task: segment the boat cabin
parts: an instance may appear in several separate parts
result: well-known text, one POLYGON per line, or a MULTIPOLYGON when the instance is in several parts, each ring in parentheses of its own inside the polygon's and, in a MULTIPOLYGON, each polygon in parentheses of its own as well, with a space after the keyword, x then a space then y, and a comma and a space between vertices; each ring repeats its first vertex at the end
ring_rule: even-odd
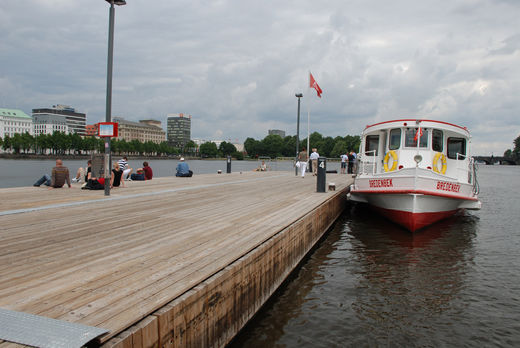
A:
POLYGON ((399 172, 408 172, 413 168, 420 168, 428 170, 435 174, 471 183, 473 167, 473 161, 469 152, 470 134, 466 128, 440 121, 406 119, 384 122, 367 126, 363 133, 359 155, 358 175, 371 175, 391 173, 397 176, 399 172))

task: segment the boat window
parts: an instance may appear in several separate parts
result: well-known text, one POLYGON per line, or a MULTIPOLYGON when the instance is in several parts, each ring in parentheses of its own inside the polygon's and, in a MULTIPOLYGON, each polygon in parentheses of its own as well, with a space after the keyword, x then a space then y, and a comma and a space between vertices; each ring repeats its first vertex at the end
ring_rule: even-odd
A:
POLYGON ((399 129, 393 129, 390 131, 389 148, 390 150, 394 150, 399 149, 401 140, 401 129, 397 128, 399 129))
POLYGON ((463 138, 453 138, 449 137, 447 141, 448 158, 453 159, 457 159, 457 155, 458 155, 458 159, 462 160, 466 159, 466 140, 463 138))
POLYGON ((443 132, 440 130, 433 130, 432 133, 432 148, 434 151, 441 152, 443 151, 443 132))
MULTIPOLYGON (((405 131, 405 147, 417 147, 417 140, 416 136, 418 131, 418 128, 407 128, 405 131)), ((428 143, 427 141, 428 137, 428 130, 423 128, 421 128, 422 134, 420 137, 420 147, 423 148, 427 147, 428 143)))
POLYGON ((365 155, 369 156, 373 156, 376 155, 377 157, 377 152, 379 144, 379 135, 367 135, 366 137, 365 150, 365 155))

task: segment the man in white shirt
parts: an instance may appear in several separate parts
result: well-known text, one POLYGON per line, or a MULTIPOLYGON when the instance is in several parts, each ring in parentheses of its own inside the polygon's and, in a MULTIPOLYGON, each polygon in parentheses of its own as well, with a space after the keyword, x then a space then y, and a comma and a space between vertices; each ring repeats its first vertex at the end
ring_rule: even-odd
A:
POLYGON ((340 173, 342 174, 346 174, 346 171, 348 160, 349 159, 347 154, 345 153, 340 156, 341 158, 341 169, 340 173))
POLYGON ((129 167, 128 162, 128 160, 126 156, 123 157, 123 158, 118 161, 119 167, 122 171, 123 170, 122 178, 127 179, 128 179, 133 169, 129 167))
POLYGON ((318 155, 317 150, 318 149, 314 148, 311 150, 313 151, 310 156, 310 158, 312 162, 312 166, 313 176, 316 176, 317 174, 317 170, 319 154, 318 155))

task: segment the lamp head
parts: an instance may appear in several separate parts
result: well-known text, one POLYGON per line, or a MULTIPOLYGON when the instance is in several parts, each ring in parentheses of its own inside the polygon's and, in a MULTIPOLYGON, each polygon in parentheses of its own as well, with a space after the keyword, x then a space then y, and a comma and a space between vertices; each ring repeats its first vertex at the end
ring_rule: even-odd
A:
POLYGON ((121 5, 126 5, 126 1, 124 0, 104 0, 111 4, 113 3, 114 5, 123 6, 121 5))
POLYGON ((298 93, 294 95, 299 98, 303 97, 303 94, 302 93, 298 93))

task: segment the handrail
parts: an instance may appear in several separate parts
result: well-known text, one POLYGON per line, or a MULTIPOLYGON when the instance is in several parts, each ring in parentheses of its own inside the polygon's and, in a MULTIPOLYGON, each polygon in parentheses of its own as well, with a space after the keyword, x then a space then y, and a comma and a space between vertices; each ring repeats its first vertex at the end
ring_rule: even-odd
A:
POLYGON ((358 167, 358 174, 360 171, 364 174, 368 174, 365 170, 368 164, 372 164, 372 174, 375 174, 376 170, 376 163, 377 165, 376 154, 377 150, 372 150, 368 151, 365 151, 363 156, 358 156, 357 160, 359 161, 357 162, 361 162, 361 166, 358 167), (366 159, 365 158, 370 159, 368 158, 373 158, 373 161, 364 160, 366 159), (373 156, 368 154, 373 153, 373 156))

